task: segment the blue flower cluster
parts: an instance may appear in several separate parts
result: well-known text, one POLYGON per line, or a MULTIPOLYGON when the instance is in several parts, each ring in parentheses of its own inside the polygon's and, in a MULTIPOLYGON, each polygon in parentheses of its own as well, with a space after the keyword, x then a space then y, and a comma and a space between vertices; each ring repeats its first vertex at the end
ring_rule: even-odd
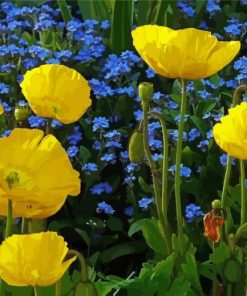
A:
MULTIPOLYGON (((187 178, 191 176, 191 171, 192 173, 191 169, 185 166, 184 167, 182 163, 180 166, 180 175, 181 177, 185 177, 187 178)), ((173 173, 174 174, 176 170, 176 166, 174 165, 169 167, 169 171, 173 173)))
POLYGON ((108 204, 104 201, 99 203, 98 204, 98 205, 96 209, 96 212, 100 214, 103 213, 110 215, 114 214, 115 211, 112 206, 108 204))
POLYGON ((192 223, 194 221, 199 217, 204 216, 204 214, 201 209, 201 207, 196 205, 192 203, 190 203, 190 204, 186 206, 185 213, 186 219, 188 223, 192 223))
POLYGON ((155 203, 155 199, 152 197, 151 198, 147 197, 144 197, 138 201, 138 204, 140 208, 144 211, 148 210, 148 208, 151 204, 155 203))

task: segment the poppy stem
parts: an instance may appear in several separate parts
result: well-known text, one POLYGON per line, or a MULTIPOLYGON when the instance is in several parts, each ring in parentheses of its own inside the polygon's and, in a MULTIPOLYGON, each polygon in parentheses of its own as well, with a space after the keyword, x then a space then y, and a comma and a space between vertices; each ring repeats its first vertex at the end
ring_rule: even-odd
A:
POLYGON ((182 217, 181 200, 181 192, 180 187, 181 183, 181 179, 180 175, 181 171, 180 164, 181 166, 182 145, 183 141, 184 120, 186 109, 187 102, 186 93, 186 83, 182 78, 182 94, 180 112, 180 117, 179 128, 177 145, 176 152, 176 161, 175 166, 176 164, 175 179, 175 195, 176 211, 177 221, 178 239, 180 243, 181 249, 181 251, 182 255, 184 251, 183 230, 183 221, 182 217))
POLYGON ((85 282, 88 280, 88 275, 86 263, 84 258, 78 251, 74 250, 69 250, 68 253, 68 255, 75 255, 80 262, 81 271, 82 281, 85 282))
POLYGON ((55 287, 56 288, 55 292, 55 296, 61 296, 61 291, 62 283, 61 279, 57 281, 55 287))
POLYGON ((244 160, 240 160, 240 175, 241 193, 241 225, 243 225, 246 221, 246 196, 245 179, 245 171, 244 160))
POLYGON ((11 237, 12 231, 12 200, 8 199, 8 205, 7 220, 6 224, 5 239, 9 237, 10 235, 11 237))
POLYGON ((223 185, 221 200, 221 207, 225 210, 227 214, 227 218, 225 222, 225 228, 224 226, 225 232, 226 237, 227 235, 230 222, 230 216, 231 218, 230 212, 230 208, 228 203, 227 202, 227 191, 228 189, 231 172, 232 157, 228 155, 227 161, 226 168, 223 185))
POLYGON ((39 291, 37 286, 32 287, 34 288, 34 295, 37 296, 41 296, 41 293, 39 291))
POLYGON ((161 189, 158 181, 157 168, 152 156, 149 146, 148 139, 148 104, 143 104, 142 109, 143 107, 143 144, 146 156, 148 161, 152 176, 154 188, 154 191, 156 203, 158 215, 159 220, 161 228, 161 233, 163 238, 166 243, 167 250, 170 255, 172 251, 172 250, 169 242, 167 230, 168 230, 168 226, 164 218, 162 208, 162 202, 161 189))
POLYGON ((159 120, 162 128, 163 144, 163 158, 162 179, 162 195, 161 199, 162 205, 162 213, 164 221, 164 229, 167 242, 167 245, 169 254, 173 253, 172 252, 172 246, 171 235, 169 227, 168 216, 167 217, 168 209, 168 200, 169 202, 167 188, 168 188, 167 184, 168 178, 168 166, 169 162, 168 151, 168 135, 167 131, 166 122, 164 118, 159 113, 151 112, 150 113, 153 118, 154 118, 159 120))

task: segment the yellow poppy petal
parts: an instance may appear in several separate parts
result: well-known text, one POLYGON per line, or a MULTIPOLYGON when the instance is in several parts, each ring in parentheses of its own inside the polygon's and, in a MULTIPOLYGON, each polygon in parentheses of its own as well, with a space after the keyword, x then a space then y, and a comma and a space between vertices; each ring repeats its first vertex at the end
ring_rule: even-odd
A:
POLYGON ((21 235, 13 235, 5 240, 0 247, 0 277, 10 285, 19 286, 47 286, 52 285, 58 281, 61 278, 72 262, 76 260, 76 256, 64 262, 64 259, 68 251, 67 244, 61 236, 54 232, 42 232, 40 233, 21 235))
POLYGON ((22 92, 29 103, 32 110, 39 116, 51 118, 58 120, 66 124, 77 121, 87 110, 91 104, 90 93, 90 88, 88 83, 82 75, 73 69, 62 65, 49 64, 40 66, 29 71, 27 71, 21 84, 22 92))
POLYGON ((163 76, 170 78, 199 79, 207 77, 216 73, 232 61, 237 54, 240 48, 240 41, 222 42, 218 41, 216 37, 209 32, 193 28, 189 28, 180 30, 173 30, 166 27, 154 25, 145 25, 132 30, 133 44, 136 49, 145 62, 156 72, 163 76))
POLYGON ((23 217, 46 217, 49 213, 53 214, 61 208, 65 201, 68 195, 77 196, 80 192, 80 184, 79 173, 73 169, 69 158, 66 152, 58 140, 52 135, 48 135, 44 137, 43 131, 35 129, 23 129, 15 128, 8 137, 0 139, 0 203, 3 206, 0 210, 0 214, 6 213, 6 209, 7 199, 13 199, 14 215, 22 214, 23 217))
POLYGON ((227 153, 232 156, 243 160, 247 159, 247 125, 246 121, 247 113, 247 102, 242 102, 241 104, 229 109, 229 114, 221 118, 221 123, 217 123, 213 128, 213 135, 216 142, 220 147, 223 150, 227 153))

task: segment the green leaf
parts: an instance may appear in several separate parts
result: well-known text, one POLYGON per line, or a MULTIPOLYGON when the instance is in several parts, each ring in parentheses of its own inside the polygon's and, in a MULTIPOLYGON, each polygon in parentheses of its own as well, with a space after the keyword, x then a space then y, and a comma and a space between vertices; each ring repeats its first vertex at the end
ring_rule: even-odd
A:
POLYGON ((79 158, 81 159, 83 163, 87 163, 88 160, 91 156, 92 155, 89 149, 84 146, 80 146, 79 154, 79 158))
POLYGON ((224 268, 223 272, 225 277, 227 281, 232 283, 234 284, 240 281, 242 276, 243 268, 240 263, 239 261, 234 258, 230 258, 226 263, 224 267, 224 268))
MULTIPOLYGON (((166 293, 165 295, 168 296, 184 296, 188 295, 188 293, 190 289, 190 283, 184 276, 180 274, 178 277, 176 277, 172 284, 170 288, 166 293)), ((164 296, 161 294, 157 296, 164 296)))
POLYGON ((118 258, 126 255, 138 253, 142 252, 143 247, 140 247, 140 244, 136 242, 129 242, 127 243, 123 243, 117 244, 103 252, 101 254, 100 258, 103 263, 107 263, 112 261, 118 258))
POLYGON ((68 22, 69 21, 72 19, 72 16, 68 6, 66 0, 57 0, 59 6, 64 22, 68 22))
POLYGON ((133 22, 133 1, 131 0, 124 0, 126 1, 119 0, 115 0, 114 2, 112 18, 111 39, 110 43, 111 45, 111 49, 114 53, 119 54, 123 51, 130 48, 132 43, 131 34, 131 29, 133 22))
POLYGON ((83 19, 85 20, 88 19, 95 19, 100 21, 108 19, 110 19, 110 16, 112 8, 112 1, 108 0, 109 1, 99 0, 101 1, 83 0, 77 0, 77 3, 83 19))
POLYGON ((148 12, 150 9, 151 1, 141 0, 140 0, 136 3, 135 3, 137 14, 137 24, 138 26, 146 24, 148 24, 148 12))
POLYGON ((190 118, 195 125, 197 127, 204 137, 206 136, 206 133, 208 129, 208 127, 206 123, 203 119, 193 115, 194 116, 190 116, 190 118))
POLYGON ((242 225, 237 229, 235 236, 236 243, 239 239, 241 239, 242 238, 246 240, 247 238, 247 223, 246 223, 242 225))
POLYGON ((139 184, 143 192, 148 193, 154 194, 154 190, 151 185, 148 185, 143 178, 144 177, 139 176, 138 181, 139 184))
POLYGON ((111 216, 107 221, 106 226, 112 231, 122 231, 123 229, 123 224, 121 220, 121 219, 114 217, 111 216))
POLYGON ((74 296, 97 296, 97 292, 96 288, 93 283, 92 284, 89 280, 88 282, 79 282, 76 287, 75 289, 74 296))
POLYGON ((157 263, 153 270, 154 272, 151 278, 152 281, 153 279, 156 283, 158 296, 160 295, 160 296, 164 295, 164 291, 167 291, 170 286, 171 282, 172 274, 176 257, 174 253, 173 254, 166 258, 167 259, 157 263))
POLYGON ((157 219, 153 218, 149 219, 142 219, 134 222, 131 226, 128 232, 128 234, 130 237, 135 233, 141 230, 143 233, 143 235, 148 246, 163 257, 164 258, 166 258, 167 254, 166 244, 161 234, 157 219))
POLYGON ((79 228, 74 228, 74 229, 80 236, 85 243, 89 246, 90 244, 90 240, 88 235, 87 232, 79 228))
POLYGON ((70 221, 66 220, 60 220, 56 221, 51 221, 53 222, 49 223, 48 228, 48 230, 53 231, 58 231, 63 228, 68 227, 72 227, 72 223, 70 221))
POLYGON ((194 254, 190 253, 192 252, 187 252, 186 255, 186 263, 182 264, 182 266, 181 266, 185 277, 192 283, 192 287, 198 292, 198 295, 203 295, 202 289, 200 283, 199 276, 195 259, 194 254))
POLYGON ((229 258, 231 256, 231 252, 229 247, 223 242, 221 242, 219 246, 215 248, 213 254, 211 254, 210 253, 209 258, 215 266, 218 272, 221 273, 225 264, 225 263, 229 258))
POLYGON ((142 226, 140 222, 140 220, 138 220, 133 223, 131 225, 128 231, 128 236, 131 237, 137 232, 141 230, 142 226))

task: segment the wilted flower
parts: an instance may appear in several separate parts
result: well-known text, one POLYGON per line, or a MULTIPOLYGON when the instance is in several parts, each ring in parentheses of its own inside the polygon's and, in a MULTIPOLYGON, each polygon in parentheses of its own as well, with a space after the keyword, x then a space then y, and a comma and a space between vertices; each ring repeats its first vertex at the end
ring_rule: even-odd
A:
POLYGON ((204 225, 204 236, 205 236, 212 241, 216 243, 218 243, 220 239, 220 229, 223 224, 224 224, 225 218, 225 213, 223 209, 219 208, 215 209, 214 209, 205 215, 203 219, 204 225))

